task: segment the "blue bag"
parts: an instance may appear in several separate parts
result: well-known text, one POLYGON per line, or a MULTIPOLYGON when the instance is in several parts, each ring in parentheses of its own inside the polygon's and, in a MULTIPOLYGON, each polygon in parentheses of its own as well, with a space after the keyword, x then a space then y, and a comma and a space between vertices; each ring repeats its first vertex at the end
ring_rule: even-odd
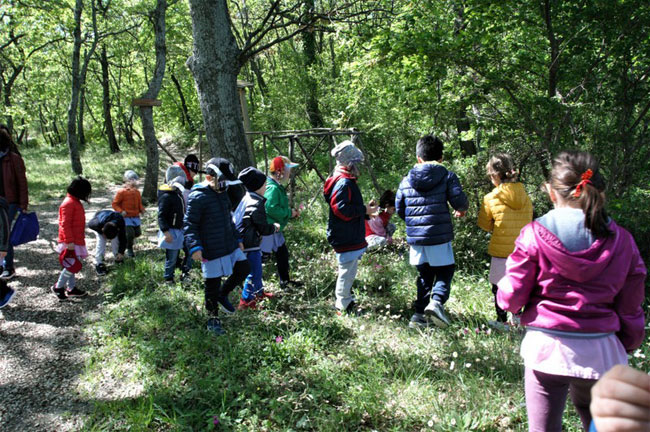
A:
POLYGON ((36 240, 40 231, 39 224, 36 213, 35 212, 27 213, 21 211, 19 213, 10 235, 10 241, 13 246, 16 246, 36 240))

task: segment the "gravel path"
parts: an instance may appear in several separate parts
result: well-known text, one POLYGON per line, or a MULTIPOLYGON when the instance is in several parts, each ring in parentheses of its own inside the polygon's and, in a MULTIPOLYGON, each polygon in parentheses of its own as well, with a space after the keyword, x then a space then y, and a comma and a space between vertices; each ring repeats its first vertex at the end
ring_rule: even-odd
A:
MULTIPOLYGON (((39 216, 41 230, 39 240, 18 247, 15 252, 17 277, 9 283, 17 291, 12 303, 0 311, 0 431, 67 431, 80 429, 83 425, 85 416, 92 407, 91 402, 79 395, 79 381, 86 359, 86 341, 82 327, 98 316, 103 304, 104 290, 94 271, 92 259, 88 258, 78 279, 79 288, 89 291, 88 297, 60 303, 48 289, 56 282, 60 270, 55 249, 58 233, 58 208, 60 201, 31 207, 39 216)), ((109 198, 91 198, 91 203, 85 205, 87 222, 98 210, 110 208, 109 198)), ((86 228, 86 244, 91 254, 95 247, 95 235, 86 228)), ((101 195, 112 196, 113 190, 101 195)))

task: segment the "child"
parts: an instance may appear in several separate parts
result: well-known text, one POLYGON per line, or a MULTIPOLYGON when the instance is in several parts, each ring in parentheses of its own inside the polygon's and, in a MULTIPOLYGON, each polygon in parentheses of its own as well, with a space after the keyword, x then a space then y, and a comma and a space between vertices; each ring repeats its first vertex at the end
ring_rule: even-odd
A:
POLYGON ((331 154, 336 160, 336 166, 333 174, 325 182, 323 195, 329 206, 329 216, 327 234, 328 241, 336 253, 338 264, 338 272, 335 293, 336 298, 335 307, 338 313, 356 313, 356 301, 350 292, 357 272, 358 262, 368 246, 365 240, 365 216, 377 212, 377 206, 364 205, 362 196, 356 181, 359 175, 359 167, 364 157, 362 152, 350 141, 343 141, 332 150, 331 154))
POLYGON ((111 241, 112 249, 115 261, 119 263, 123 261, 123 257, 126 246, 126 226, 123 216, 118 212, 107 210, 97 212, 95 216, 89 221, 88 227, 95 232, 97 240, 97 247, 95 255, 96 264, 95 268, 98 275, 101 276, 106 275, 107 269, 104 263, 104 257, 107 240, 111 241), (117 238, 117 242, 113 241, 117 238))
POLYGON ((299 213, 295 210, 290 208, 285 186, 289 181, 291 173, 291 169, 297 167, 298 164, 291 162, 287 157, 279 156, 272 160, 269 167, 270 175, 267 181, 267 188, 264 195, 267 200, 265 206, 268 223, 273 224, 278 223, 280 226, 280 231, 276 233, 262 238, 261 247, 262 254, 270 254, 275 251, 276 265, 281 288, 285 288, 288 286, 298 287, 302 286, 302 282, 290 280, 289 252, 282 232, 286 226, 290 218, 298 217, 299 213))
MULTIPOLYGON (((392 244, 392 235, 396 229, 395 225, 389 222, 391 217, 395 212, 395 193, 387 189, 381 196, 379 202, 379 213, 375 215, 370 215, 370 219, 365 220, 365 238, 368 245, 368 249, 378 248, 387 244, 392 244)), ((374 199, 369 203, 374 205, 374 199)))
POLYGON ((227 191, 228 197, 231 203, 231 208, 233 213, 246 194, 247 190, 242 183, 237 177, 235 173, 235 168, 229 160, 222 158, 216 158, 216 164, 222 174, 222 179, 227 183, 227 191))
POLYGON ((184 222, 184 232, 186 241, 193 259, 201 262, 205 288, 205 303, 207 311, 211 316, 208 320, 207 329, 220 336, 225 333, 217 316, 219 304, 226 313, 234 313, 235 309, 228 299, 228 295, 235 287, 243 282, 251 270, 243 250, 243 245, 238 238, 238 233, 231 217, 230 202, 227 196, 225 182, 219 180, 222 174, 216 164, 216 157, 209 160, 206 166, 206 184, 196 185, 190 195, 184 222), (221 278, 225 276, 229 276, 222 286, 221 278))
POLYGON ((113 209, 118 212, 124 217, 126 228, 126 239, 127 237, 126 252, 127 256, 134 257, 133 245, 134 239, 141 236, 141 222, 140 215, 144 214, 145 210, 139 190, 137 189, 139 177, 133 170, 127 170, 124 174, 124 187, 118 190, 112 204, 113 209))
POLYGON ((396 201, 397 214, 406 222, 407 242, 410 246, 410 264, 416 266, 419 276, 416 282, 417 288, 417 296, 414 306, 415 312, 408 325, 413 328, 427 327, 428 323, 423 314, 430 315, 435 325, 446 328, 450 323, 443 306, 449 298, 452 280, 455 269, 455 261, 451 242, 454 236, 452 223, 447 202, 454 208, 456 217, 464 216, 469 204, 456 174, 446 169, 441 163, 443 159, 443 142, 435 136, 427 135, 418 140, 416 148, 417 163, 402 181, 397 192, 396 201))
POLYGON ((515 243, 515 251, 508 257, 505 276, 498 284, 497 301, 500 308, 514 313, 524 308, 520 323, 528 327, 520 349, 525 367, 525 393, 530 431, 560 431, 566 398, 569 393, 586 430, 591 420, 589 409, 591 386, 613 365, 627 363, 626 353, 640 346, 644 337, 644 313, 642 307, 646 269, 632 236, 608 217, 604 207, 605 181, 594 156, 584 152, 564 152, 555 157, 547 189, 555 208, 523 228, 515 243))
POLYGON ((165 249, 165 256, 164 279, 166 283, 174 284, 174 271, 177 265, 177 261, 180 251, 184 246, 183 223, 185 211, 185 204, 183 198, 185 176, 179 176, 175 178, 167 180, 167 184, 162 185, 158 192, 158 222, 159 226, 158 239, 158 246, 165 249))
POLYGON ((271 224, 267 222, 264 193, 266 189, 266 175, 254 167, 248 167, 241 171, 238 177, 244 185, 248 191, 241 201, 235 212, 235 221, 239 235, 242 240, 251 271, 245 281, 239 306, 240 310, 251 308, 255 310, 257 299, 261 299, 274 296, 272 294, 264 292, 262 277, 262 264, 260 246, 262 235, 269 235, 279 232, 280 223, 271 224))
MULTIPOLYGON (((67 188, 67 195, 59 209, 59 230, 57 252, 76 255, 79 260, 85 258, 88 254, 85 244, 85 211, 81 201, 88 201, 92 190, 90 182, 82 177, 76 177, 67 188)), ((88 294, 75 286, 75 273, 64 267, 56 284, 50 288, 52 292, 60 301, 65 301, 69 297, 82 297, 88 294)))
POLYGON ((489 324, 494 327, 506 329, 507 313, 500 308, 496 302, 497 283, 504 276, 506 259, 514 249, 514 243, 522 228, 532 220, 532 204, 522 183, 517 182, 517 176, 512 159, 508 154, 498 153, 490 158, 486 166, 487 173, 492 183, 495 187, 489 194, 485 195, 478 217, 478 226, 484 230, 493 233, 488 248, 491 259, 489 281, 492 285, 492 292, 494 296, 497 321, 490 321, 489 324))
POLYGON ((193 154, 188 154, 183 162, 175 162, 172 166, 178 166, 182 170, 185 175, 186 179, 185 184, 186 189, 189 190, 194 186, 194 177, 200 172, 199 165, 199 160, 197 156, 193 154))
MULTIPOLYGON (((8 204, 4 198, 0 196, 0 262, 6 256, 9 245, 9 240, 10 232, 9 227, 10 225, 7 212, 8 208, 8 204)), ((9 304, 15 293, 13 289, 7 286, 7 282, 3 279, 0 279, 0 308, 2 308, 9 304)))

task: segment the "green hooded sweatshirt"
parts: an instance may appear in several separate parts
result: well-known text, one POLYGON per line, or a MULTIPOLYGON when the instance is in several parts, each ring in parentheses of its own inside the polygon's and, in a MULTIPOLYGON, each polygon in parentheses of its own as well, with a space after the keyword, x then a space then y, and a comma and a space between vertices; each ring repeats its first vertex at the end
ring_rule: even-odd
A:
POLYGON ((266 200, 265 208, 267 216, 267 220, 269 224, 274 223, 280 223, 280 232, 284 229, 291 217, 292 212, 289 206, 289 202, 286 190, 282 185, 270 177, 267 177, 267 188, 264 195, 267 201, 266 200))

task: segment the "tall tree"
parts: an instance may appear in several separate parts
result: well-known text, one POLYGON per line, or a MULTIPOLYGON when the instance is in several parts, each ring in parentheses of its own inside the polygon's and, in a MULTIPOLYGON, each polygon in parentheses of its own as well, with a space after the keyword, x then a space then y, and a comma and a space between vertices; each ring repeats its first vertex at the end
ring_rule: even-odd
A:
MULTIPOLYGON (((158 144, 155 132, 153 116, 153 108, 150 106, 140 106, 140 115, 145 142, 147 159, 146 174, 143 191, 143 197, 145 201, 151 202, 155 202, 157 193, 159 160, 158 144)), ((161 88, 165 72, 166 56, 166 26, 165 17, 168 5, 166 0, 157 0, 156 7, 150 14, 150 20, 153 26, 155 35, 155 47, 156 61, 153 75, 149 83, 148 90, 141 96, 146 99, 156 99, 161 88)))

